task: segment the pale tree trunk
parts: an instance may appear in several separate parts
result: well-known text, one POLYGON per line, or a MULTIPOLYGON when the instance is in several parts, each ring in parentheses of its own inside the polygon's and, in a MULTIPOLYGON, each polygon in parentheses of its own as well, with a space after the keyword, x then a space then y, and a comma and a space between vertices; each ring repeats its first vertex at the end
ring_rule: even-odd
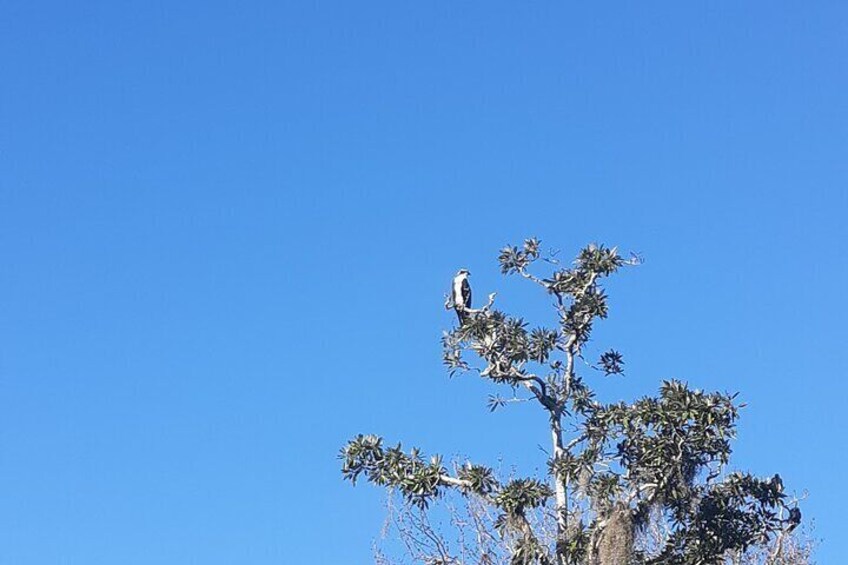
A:
MULTIPOLYGON (((567 543, 568 513, 568 485, 567 480, 554 476, 555 488, 555 505, 557 524, 557 536, 556 561, 558 565, 566 565, 565 556, 561 549, 567 543)), ((551 428, 554 460, 556 460, 564 454, 562 431, 561 415, 558 410, 551 413, 551 428)))

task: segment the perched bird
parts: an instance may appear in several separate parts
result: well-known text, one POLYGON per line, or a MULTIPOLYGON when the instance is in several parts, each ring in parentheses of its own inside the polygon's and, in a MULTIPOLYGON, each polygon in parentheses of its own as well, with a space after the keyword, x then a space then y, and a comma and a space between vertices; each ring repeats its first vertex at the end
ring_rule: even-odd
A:
POLYGON ((462 324, 467 313, 466 310, 471 309, 471 289, 468 280, 470 273, 465 269, 460 269, 454 277, 452 287, 452 302, 459 319, 460 324, 462 324))
POLYGON ((779 474, 775 474, 772 478, 770 482, 775 488, 778 493, 782 493, 784 489, 783 481, 779 474))

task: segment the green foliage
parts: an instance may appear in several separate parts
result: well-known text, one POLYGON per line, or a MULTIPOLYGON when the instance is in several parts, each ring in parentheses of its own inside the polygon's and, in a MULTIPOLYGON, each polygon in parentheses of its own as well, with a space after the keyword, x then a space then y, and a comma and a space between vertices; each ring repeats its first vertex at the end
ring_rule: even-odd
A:
POLYGON ((412 449, 408 455, 403 452, 401 444, 388 448, 382 447, 382 438, 372 435, 359 435, 348 443, 343 449, 340 456, 343 461, 342 471, 344 478, 355 484, 358 477, 364 474, 369 481, 377 485, 397 488, 409 501, 420 507, 426 507, 431 500, 440 495, 441 477, 445 472, 440 457, 434 455, 428 463, 423 461, 417 449, 412 449))
POLYGON ((699 487, 692 497, 695 503, 691 509, 679 516, 680 526, 673 533, 665 549, 659 556, 650 560, 649 564, 686 565, 693 563, 708 563, 718 561, 730 550, 746 550, 753 545, 766 542, 770 534, 791 525, 788 521, 779 519, 775 510, 782 504, 785 497, 778 477, 763 481, 748 474, 732 473, 718 484, 699 487))
POLYGON ((516 246, 507 246, 502 249, 498 258, 502 274, 508 274, 521 273, 530 265, 540 257, 540 242, 537 238, 526 239, 522 248, 520 249, 516 246))
POLYGON ((469 462, 458 470, 457 477, 460 480, 468 483, 466 490, 473 492, 483 497, 487 497, 500 486, 494 476, 493 471, 487 467, 478 465, 474 465, 469 462))
POLYGON ((622 355, 618 352, 614 350, 610 350, 605 352, 600 356, 599 363, 603 371, 607 376, 612 375, 623 374, 623 367, 624 363, 622 355))
POLYGON ((544 504, 553 495, 549 486, 535 479, 515 479, 506 484, 496 495, 493 499, 494 504, 503 510, 507 515, 523 515, 525 510, 529 508, 535 508, 544 504))
POLYGON ((643 398, 630 405, 620 403, 596 407, 583 424, 583 433, 597 445, 605 446, 616 441, 615 462, 621 466, 633 488, 646 486, 652 494, 648 501, 666 503, 673 512, 682 512, 688 507, 692 484, 698 473, 714 463, 727 465, 731 451, 729 441, 735 434, 735 422, 739 414, 731 396, 716 393, 710 394, 691 390, 680 381, 664 382, 658 398, 643 398))
POLYGON ((377 485, 395 488, 414 504, 423 508, 442 494, 441 488, 454 485, 464 493, 472 493, 485 498, 509 517, 522 517, 525 510, 536 508, 546 503, 552 493, 548 485, 536 479, 515 479, 504 485, 499 484, 490 468, 469 463, 457 470, 456 477, 449 477, 438 455, 425 462, 414 447, 409 454, 404 453, 400 444, 394 447, 384 448, 380 437, 371 435, 359 435, 348 443, 341 451, 343 477, 355 484, 362 474, 371 482, 377 485))
MULTIPOLYGON (((646 564, 685 565, 717 563, 733 552, 742 552, 798 525, 801 512, 785 497, 781 478, 759 479, 747 474, 727 473, 739 410, 734 394, 701 392, 680 381, 664 381, 656 397, 645 397, 632 402, 601 403, 577 369, 596 322, 609 316, 608 299, 601 282, 624 266, 639 264, 638 258, 624 259, 615 249, 593 244, 581 250, 571 266, 563 266, 554 255, 543 257, 540 241, 532 237, 519 246, 505 246, 497 257, 502 274, 519 276, 541 286, 553 299, 557 326, 528 329, 528 324, 495 308, 492 301, 483 308, 464 310, 459 326, 442 334, 443 359, 451 374, 473 371, 490 381, 529 393, 529 399, 488 397, 491 410, 519 400, 536 400, 548 415, 554 440, 547 481, 522 477, 500 485, 489 467, 466 464, 450 475, 437 456, 425 462, 414 448, 406 455, 399 446, 385 449, 379 436, 357 436, 342 451, 344 477, 354 482, 362 475, 375 484, 396 489, 410 502, 423 508, 449 487, 480 498, 501 512, 496 525, 502 536, 512 532, 519 537, 512 550, 512 563, 585 564, 595 559, 593 541, 602 538, 614 507, 626 523, 643 529, 651 516, 661 515, 669 528, 663 546, 652 554, 633 552, 634 559, 646 564), (558 533, 553 547, 544 545, 525 516, 554 499, 558 533), (530 271, 541 261, 550 272, 539 276, 530 271), (564 438, 564 421, 574 433, 571 438, 564 438)), ((624 356, 614 348, 602 353, 595 368, 607 376, 623 374, 624 356)))

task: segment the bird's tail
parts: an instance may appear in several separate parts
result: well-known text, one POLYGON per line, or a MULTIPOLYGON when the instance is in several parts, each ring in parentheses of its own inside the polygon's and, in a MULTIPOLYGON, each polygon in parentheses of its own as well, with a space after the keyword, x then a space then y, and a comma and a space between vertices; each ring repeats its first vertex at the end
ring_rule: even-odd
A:
POLYGON ((464 325, 465 321, 468 317, 468 313, 461 306, 457 306, 454 308, 458 317, 458 321, 460 326, 464 325))

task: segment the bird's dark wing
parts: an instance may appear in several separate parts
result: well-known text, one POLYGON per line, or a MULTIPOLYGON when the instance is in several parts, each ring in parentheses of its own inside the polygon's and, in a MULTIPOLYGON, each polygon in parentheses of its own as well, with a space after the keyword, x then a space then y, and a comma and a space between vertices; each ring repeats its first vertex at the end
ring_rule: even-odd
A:
POLYGON ((471 308, 471 297, 472 297, 470 285, 467 279, 462 281, 462 298, 465 308, 471 308))

